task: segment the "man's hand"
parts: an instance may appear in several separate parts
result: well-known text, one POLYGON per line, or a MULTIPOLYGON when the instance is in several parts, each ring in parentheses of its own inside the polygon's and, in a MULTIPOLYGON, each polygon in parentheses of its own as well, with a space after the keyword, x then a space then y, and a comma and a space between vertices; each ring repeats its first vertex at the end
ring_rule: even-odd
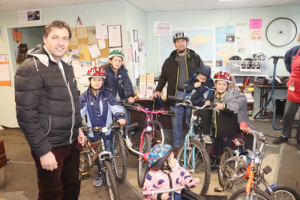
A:
POLYGON ((214 108, 214 109, 219 110, 223 110, 224 106, 224 104, 222 103, 217 103, 217 104, 214 108))
POLYGON ((212 102, 210 100, 206 100, 205 103, 205 105, 210 104, 212 102))
POLYGON ((195 88, 197 88, 201 86, 201 82, 199 81, 200 82, 196 82, 194 85, 195 88))
POLYGON ((79 132, 78 141, 83 147, 85 140, 84 134, 81 128, 79 128, 79 132))
POLYGON ((129 103, 132 104, 133 104, 135 100, 134 99, 133 97, 129 97, 128 100, 129 103))
POLYGON ((122 126, 126 125, 126 120, 124 119, 119 119, 117 122, 122 126))
POLYGON ((156 98, 161 96, 161 92, 157 91, 151 96, 151 100, 153 100, 153 98, 156 98))
POLYGON ((169 193, 163 193, 161 197, 161 200, 166 200, 170 197, 169 193))
POLYGON ((54 155, 50 150, 49 152, 44 155, 40 157, 40 162, 43 169, 53 171, 53 170, 58 168, 58 164, 54 155))

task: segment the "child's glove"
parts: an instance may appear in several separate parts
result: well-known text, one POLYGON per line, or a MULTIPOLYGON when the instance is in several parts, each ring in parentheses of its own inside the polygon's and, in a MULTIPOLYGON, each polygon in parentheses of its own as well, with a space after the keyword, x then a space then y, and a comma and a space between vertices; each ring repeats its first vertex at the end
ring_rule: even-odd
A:
POLYGON ((169 197, 170 199, 170 197, 169 193, 163 193, 161 197, 161 200, 167 200, 169 197))
POLYGON ((126 120, 124 119, 119 119, 117 122, 122 126, 126 125, 126 120))

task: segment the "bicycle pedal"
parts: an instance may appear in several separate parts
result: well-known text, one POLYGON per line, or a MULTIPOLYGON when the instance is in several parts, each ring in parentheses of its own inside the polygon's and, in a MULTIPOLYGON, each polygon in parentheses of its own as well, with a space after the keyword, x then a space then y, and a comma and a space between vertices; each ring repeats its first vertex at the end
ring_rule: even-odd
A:
POLYGON ((84 172, 86 173, 82 173, 81 178, 81 180, 84 180, 89 178, 90 176, 89 172, 84 172))
POLYGON ((214 192, 223 192, 224 191, 223 188, 219 187, 215 187, 217 188, 214 188, 214 192))

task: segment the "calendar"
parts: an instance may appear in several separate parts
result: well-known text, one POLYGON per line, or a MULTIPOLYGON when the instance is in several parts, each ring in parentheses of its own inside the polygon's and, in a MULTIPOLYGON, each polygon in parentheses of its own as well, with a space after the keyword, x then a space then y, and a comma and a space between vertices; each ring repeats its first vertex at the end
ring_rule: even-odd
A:
POLYGON ((1 55, 0 56, 0 86, 11 86, 11 83, 9 71, 9 67, 8 56, 3 54, 1 55))

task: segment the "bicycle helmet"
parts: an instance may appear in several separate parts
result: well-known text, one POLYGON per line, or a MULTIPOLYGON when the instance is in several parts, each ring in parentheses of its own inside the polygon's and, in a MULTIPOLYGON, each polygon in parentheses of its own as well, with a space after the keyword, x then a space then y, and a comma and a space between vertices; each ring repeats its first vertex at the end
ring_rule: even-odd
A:
POLYGON ((148 159, 147 162, 148 168, 153 170, 156 171, 160 170, 163 167, 164 163, 172 152, 173 152, 173 148, 171 145, 165 144, 156 144, 156 145, 152 147, 149 153, 148 159))
POLYGON ((218 72, 214 75, 214 80, 216 81, 220 80, 225 81, 229 83, 231 83, 232 79, 231 75, 227 72, 220 71, 218 72))
POLYGON ((241 57, 237 55, 234 55, 230 57, 229 60, 242 60, 242 58, 241 57))
POLYGON ((189 38, 187 34, 184 32, 177 32, 173 37, 173 41, 175 44, 176 40, 180 39, 184 39, 188 42, 189 42, 189 38))
POLYGON ((124 59, 124 55, 122 51, 118 50, 115 50, 111 52, 110 53, 108 57, 109 60, 113 58, 115 56, 121 57, 123 61, 124 59))
POLYGON ((106 78, 106 74, 105 70, 101 67, 95 67, 91 68, 91 69, 87 71, 87 74, 88 78, 96 77, 100 77, 105 79, 106 78))
POLYGON ((260 52, 259 52, 255 54, 253 54, 253 59, 259 61, 267 61, 268 59, 268 58, 264 53, 260 52))

